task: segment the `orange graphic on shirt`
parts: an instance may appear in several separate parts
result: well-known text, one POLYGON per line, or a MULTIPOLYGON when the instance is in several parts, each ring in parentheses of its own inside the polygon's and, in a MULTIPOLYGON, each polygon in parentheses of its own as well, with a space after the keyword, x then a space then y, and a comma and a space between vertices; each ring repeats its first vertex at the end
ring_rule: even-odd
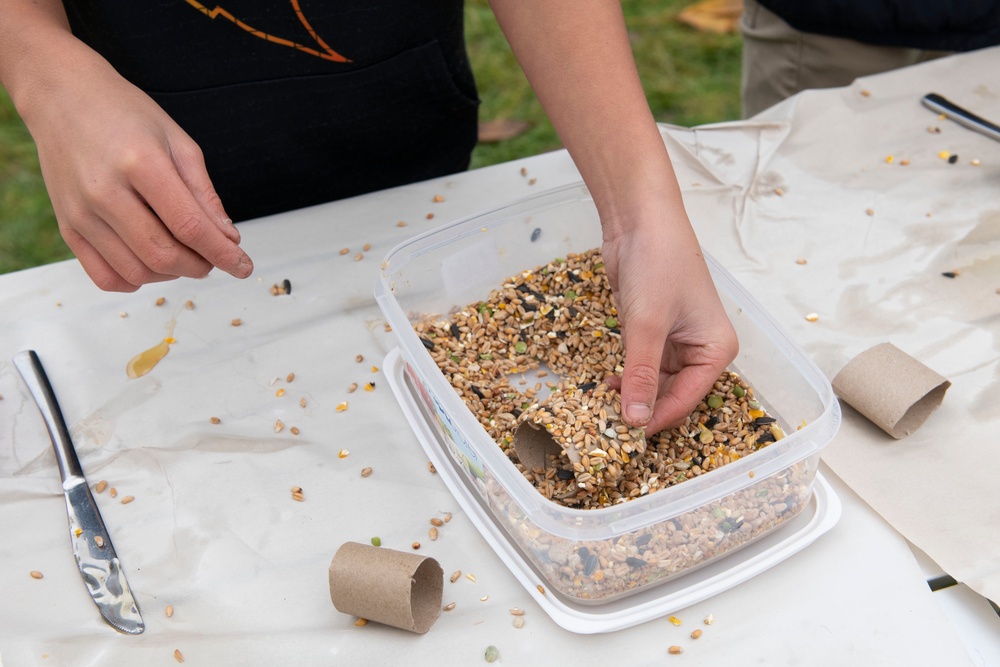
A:
POLYGON ((290 0, 292 7, 301 23, 316 43, 321 47, 322 51, 285 39, 258 30, 238 19, 222 7, 217 5, 214 9, 210 10, 196 0, 186 0, 187 3, 211 19, 222 17, 248 33, 269 42, 293 48, 302 52, 327 60, 338 62, 351 62, 350 60, 330 48, 311 26, 299 6, 299 0, 290 0))

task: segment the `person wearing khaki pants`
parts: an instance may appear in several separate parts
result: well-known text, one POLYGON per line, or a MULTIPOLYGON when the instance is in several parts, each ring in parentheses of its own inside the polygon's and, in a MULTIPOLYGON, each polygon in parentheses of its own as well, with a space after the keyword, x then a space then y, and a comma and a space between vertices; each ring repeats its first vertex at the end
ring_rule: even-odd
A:
POLYGON ((846 86, 859 77, 878 73, 922 62, 946 55, 952 51, 874 45, 851 39, 798 30, 755 0, 744 0, 744 10, 741 20, 743 40, 742 109, 744 118, 750 117, 802 90, 846 86))

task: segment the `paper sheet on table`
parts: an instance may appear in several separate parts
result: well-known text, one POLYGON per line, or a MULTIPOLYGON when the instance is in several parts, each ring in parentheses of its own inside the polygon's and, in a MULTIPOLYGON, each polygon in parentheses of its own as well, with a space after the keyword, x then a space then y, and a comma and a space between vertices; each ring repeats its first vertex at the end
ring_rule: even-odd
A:
MULTIPOLYGON (((1000 120, 1000 83, 981 69, 943 60, 908 70, 863 79, 846 88, 802 93, 750 121, 668 133, 673 159, 684 163, 679 172, 689 212, 704 244, 781 323, 831 378, 853 357, 876 344, 889 340, 953 382, 943 403, 916 432, 897 442, 846 405, 842 431, 822 457, 840 476, 896 528, 956 578, 993 600, 1000 599, 1000 496, 995 491, 1000 474, 996 435, 1000 426, 1000 216, 1000 144, 934 115, 920 105, 922 77, 936 69, 939 93, 989 119, 1000 120), (953 164, 939 156, 942 150, 959 157, 953 164), (804 319, 810 312, 819 315, 815 323, 804 319)), ((982 58, 1000 58, 1000 48, 982 52, 982 58)))

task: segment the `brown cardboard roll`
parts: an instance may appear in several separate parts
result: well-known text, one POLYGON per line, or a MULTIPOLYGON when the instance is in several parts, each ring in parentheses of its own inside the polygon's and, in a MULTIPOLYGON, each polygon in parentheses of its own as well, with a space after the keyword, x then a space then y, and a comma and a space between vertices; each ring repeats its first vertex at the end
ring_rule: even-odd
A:
POLYGON ((340 612, 421 634, 426 633, 440 615, 443 589, 443 570, 435 559, 410 553, 352 542, 347 542, 340 547, 332 559, 329 570, 329 582, 331 599, 336 609, 340 612))
POLYGON ((882 343, 863 352, 850 361, 831 382, 837 395, 894 438, 902 438, 916 430, 941 403, 950 384, 948 380, 890 343, 882 343))

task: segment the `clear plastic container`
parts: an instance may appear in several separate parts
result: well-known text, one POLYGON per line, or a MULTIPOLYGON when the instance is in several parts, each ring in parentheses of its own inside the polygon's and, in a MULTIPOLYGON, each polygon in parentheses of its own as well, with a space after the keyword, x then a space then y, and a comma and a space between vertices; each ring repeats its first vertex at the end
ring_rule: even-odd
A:
POLYGON ((496 520, 554 590, 580 604, 598 604, 644 590, 692 571, 761 538, 799 514, 811 498, 821 449, 832 440, 840 424, 840 407, 825 376, 749 294, 712 258, 705 255, 719 294, 740 341, 740 353, 730 368, 752 385, 757 398, 788 436, 748 456, 682 483, 612 507, 587 510, 571 509, 548 500, 529 484, 478 422, 422 345, 411 324, 430 316, 445 317, 451 309, 479 301, 508 277, 573 252, 580 252, 601 245, 601 230, 597 211, 586 187, 577 183, 429 231, 397 246, 386 256, 376 288, 376 300, 398 339, 407 374, 454 460, 496 520))

